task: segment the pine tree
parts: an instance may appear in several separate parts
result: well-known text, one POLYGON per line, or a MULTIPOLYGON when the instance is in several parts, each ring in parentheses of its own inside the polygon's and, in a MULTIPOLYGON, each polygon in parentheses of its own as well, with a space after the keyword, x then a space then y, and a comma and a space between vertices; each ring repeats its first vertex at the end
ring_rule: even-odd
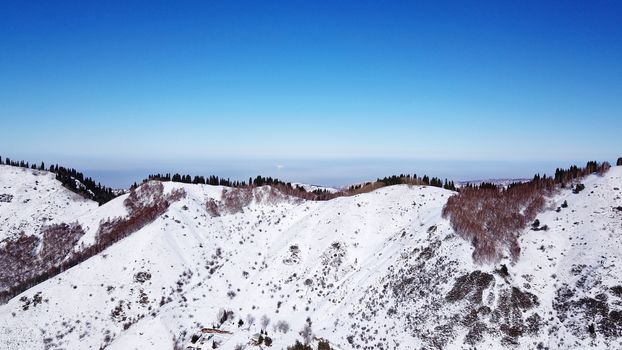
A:
POLYGON ((422 181, 425 185, 429 185, 430 181, 429 182, 429 177, 426 175, 424 175, 422 179, 422 181))

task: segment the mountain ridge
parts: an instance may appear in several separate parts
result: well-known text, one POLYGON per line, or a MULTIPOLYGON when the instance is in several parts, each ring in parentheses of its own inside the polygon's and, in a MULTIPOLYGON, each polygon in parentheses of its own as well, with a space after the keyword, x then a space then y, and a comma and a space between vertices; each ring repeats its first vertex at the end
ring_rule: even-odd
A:
MULTIPOLYGON (((7 348, 97 348, 126 349, 148 347, 170 349, 176 341, 184 346, 199 328, 216 326, 234 333, 220 345, 227 350, 248 342, 261 329, 268 330, 275 349, 293 345, 310 318, 314 335, 341 349, 368 348, 468 348, 472 346, 534 348, 593 348, 618 346, 619 338, 617 279, 621 220, 619 213, 622 167, 613 167, 603 175, 590 175, 582 181, 586 189, 576 194, 567 188, 549 198, 547 208, 537 219, 550 226, 548 231, 525 230, 518 236, 522 248, 520 259, 515 264, 507 257, 497 264, 475 264, 471 258, 472 246, 456 234, 441 212, 451 191, 429 186, 396 185, 353 196, 317 202, 283 195, 269 187, 251 188, 250 200, 230 210, 224 204, 228 187, 163 182, 163 196, 182 189, 187 196, 171 203, 167 210, 145 226, 100 253, 11 299, 7 304, 0 306, 0 344, 7 348), (211 215, 206 208, 208 200, 215 200, 220 215, 211 215), (231 310, 235 314, 220 324, 222 310, 231 310), (287 333, 272 327, 281 321, 289 325, 287 333), (264 327, 260 321, 264 314, 271 321, 264 327), (569 207, 555 211, 565 200, 569 207)), ((128 215, 127 194, 74 219, 86 229, 81 242, 88 246, 97 233, 95 226, 109 217, 128 215)))

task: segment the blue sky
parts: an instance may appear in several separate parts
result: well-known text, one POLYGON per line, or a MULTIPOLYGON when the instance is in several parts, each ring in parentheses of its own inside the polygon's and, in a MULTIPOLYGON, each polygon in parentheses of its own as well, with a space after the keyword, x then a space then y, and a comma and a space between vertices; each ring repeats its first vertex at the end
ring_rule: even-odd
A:
POLYGON ((191 163, 268 159, 267 164, 334 159, 391 161, 401 160, 553 162, 590 159, 611 160, 622 151, 622 3, 615 1, 556 2, 534 1, 447 2, 439 1, 151 1, 3 2, 0 14, 0 118, 3 136, 0 140, 0 154, 17 158, 54 160, 89 169, 172 168, 191 163))

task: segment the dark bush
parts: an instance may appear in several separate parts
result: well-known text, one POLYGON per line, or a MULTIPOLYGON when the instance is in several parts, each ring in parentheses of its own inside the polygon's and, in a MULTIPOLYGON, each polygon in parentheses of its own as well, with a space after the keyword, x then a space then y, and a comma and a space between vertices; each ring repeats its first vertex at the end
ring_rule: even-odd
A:
POLYGON ((318 345, 317 349, 320 350, 331 350, 331 349, 330 345, 328 341, 320 340, 318 344, 318 345))
POLYGON ((289 350, 313 350, 309 345, 303 344, 298 341, 296 341, 294 345, 287 348, 289 350))
POLYGON ((578 183, 573 190, 573 193, 577 194, 585 189, 585 185, 581 183, 578 183))

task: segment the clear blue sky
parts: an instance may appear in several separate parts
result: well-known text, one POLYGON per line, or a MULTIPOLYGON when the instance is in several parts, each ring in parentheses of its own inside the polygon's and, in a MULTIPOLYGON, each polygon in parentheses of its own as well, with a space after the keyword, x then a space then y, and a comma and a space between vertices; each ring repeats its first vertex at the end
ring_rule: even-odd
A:
POLYGON ((118 1, 3 1, 0 13, 0 154, 17 158, 59 160, 85 166, 103 161, 110 167, 149 166, 148 161, 164 163, 179 159, 189 160, 230 159, 433 159, 542 161, 588 159, 610 160, 622 153, 622 3, 618 1, 460 1, 452 2, 430 1, 118 1))

